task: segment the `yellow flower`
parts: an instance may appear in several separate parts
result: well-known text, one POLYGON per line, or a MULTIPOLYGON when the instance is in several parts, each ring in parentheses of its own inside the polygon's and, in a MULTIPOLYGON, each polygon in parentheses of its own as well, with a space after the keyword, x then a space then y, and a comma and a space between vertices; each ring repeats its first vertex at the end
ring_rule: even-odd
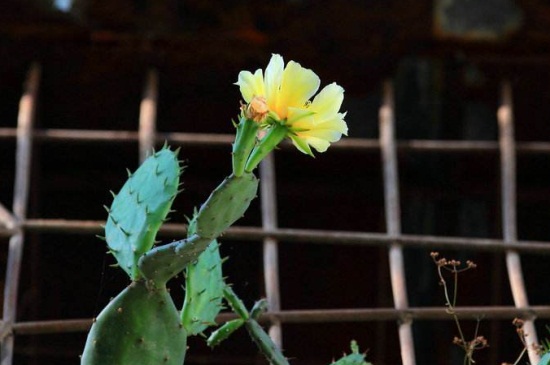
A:
POLYGON ((344 121, 345 113, 339 113, 343 98, 344 89, 335 83, 328 85, 322 89, 320 93, 311 100, 318 90, 320 85, 320 79, 312 70, 304 68, 298 63, 291 61, 285 67, 283 59, 280 55, 274 54, 265 70, 265 75, 260 68, 254 74, 248 71, 239 72, 237 84, 240 88, 241 93, 246 103, 250 103, 259 98, 267 104, 269 120, 284 125, 288 131, 287 135, 298 149, 303 152, 312 155, 310 146, 320 152, 326 151, 330 144, 339 140, 343 134, 347 135, 348 130, 346 122, 344 121))

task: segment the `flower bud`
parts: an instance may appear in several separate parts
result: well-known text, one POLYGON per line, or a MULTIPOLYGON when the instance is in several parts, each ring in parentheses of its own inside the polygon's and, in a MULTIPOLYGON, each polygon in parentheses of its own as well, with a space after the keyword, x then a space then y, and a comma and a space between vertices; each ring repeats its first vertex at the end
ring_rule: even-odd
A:
POLYGON ((261 96, 254 96, 250 102, 246 107, 245 112, 245 117, 259 123, 263 122, 266 118, 269 111, 266 98, 261 96))

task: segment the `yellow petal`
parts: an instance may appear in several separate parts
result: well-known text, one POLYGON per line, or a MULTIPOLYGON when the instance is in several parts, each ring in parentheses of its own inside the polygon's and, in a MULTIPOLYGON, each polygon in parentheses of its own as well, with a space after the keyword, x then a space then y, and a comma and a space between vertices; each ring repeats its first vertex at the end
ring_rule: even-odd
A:
POLYGON ((327 118, 323 120, 318 120, 316 115, 314 115, 315 125, 315 129, 329 129, 337 131, 342 134, 347 135, 348 131, 348 127, 346 122, 344 121, 345 113, 338 113, 327 118))
POLYGON ((317 129, 308 131, 296 133, 303 138, 314 138, 326 140, 328 142, 335 142, 341 139, 342 133, 336 130, 330 129, 317 129))
POLYGON ((321 152, 321 153, 326 151, 330 145, 331 144, 327 141, 323 139, 314 137, 304 137, 303 140, 308 144, 314 148, 319 152, 321 152))
POLYGON ((296 107, 289 107, 288 110, 287 119, 285 124, 291 128, 296 129, 307 129, 311 128, 314 123, 313 114, 314 114, 309 108, 305 107, 298 108, 296 107))
POLYGON ((277 103, 278 95, 282 80, 282 76, 284 68, 284 61, 282 57, 277 54, 273 54, 267 67, 265 73, 264 83, 265 87, 265 96, 269 106, 270 106, 270 109, 275 110, 277 103))
POLYGON ((336 83, 333 83, 326 86, 322 89, 318 95, 316 95, 310 106, 311 109, 316 112, 316 114, 320 116, 319 118, 324 118, 321 116, 328 114, 333 114, 338 113, 344 98, 344 89, 336 83))
POLYGON ((281 118, 286 118, 287 115, 286 111, 288 107, 303 107, 310 98, 315 94, 319 87, 320 83, 320 79, 312 70, 304 68, 299 64, 293 61, 290 61, 284 70, 282 76, 282 80, 277 102, 276 109, 281 118))
POLYGON ((248 103, 251 101, 254 96, 265 96, 263 73, 261 69, 259 69, 253 74, 248 71, 241 71, 238 76, 238 80, 236 83, 240 88, 241 93, 245 102, 248 103))

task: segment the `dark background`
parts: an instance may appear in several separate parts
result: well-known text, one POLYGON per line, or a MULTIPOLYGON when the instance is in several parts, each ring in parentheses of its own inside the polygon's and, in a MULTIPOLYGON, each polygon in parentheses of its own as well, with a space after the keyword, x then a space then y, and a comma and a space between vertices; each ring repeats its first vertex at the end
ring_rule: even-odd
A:
MULTIPOLYGON (((350 138, 377 138, 381 82, 392 77, 396 88, 397 139, 497 140, 496 114, 501 81, 510 80, 514 93, 516 139, 520 141, 549 141, 550 5, 540 0, 489 1, 490 5, 456 0, 443 9, 438 1, 232 1, 75 0, 66 12, 53 2, 4 0, 0 8, 0 127, 15 127, 25 73, 35 60, 43 67, 36 128, 137 130, 139 106, 147 69, 159 70, 158 132, 234 133, 230 119, 237 115, 240 95, 234 83, 240 70, 264 69, 272 52, 317 71, 324 85, 334 81, 344 87, 350 138)), ((286 148, 276 153, 279 226, 286 228, 305 228, 384 233, 385 227, 380 154, 373 150, 334 149, 313 159, 286 148)), ((501 238, 499 157, 496 152, 454 154, 409 152, 399 154, 403 232, 411 234, 501 238)), ((103 243, 91 235, 28 234, 25 248, 18 321, 93 317, 127 283, 124 273, 110 267, 103 243)), ((29 218, 105 220, 104 204, 111 204, 110 189, 118 190, 126 177, 125 168, 137 168, 137 143, 98 143, 36 142, 34 148, 29 218)), ((282 309, 392 307, 386 248, 279 243, 282 309)), ((400 363, 396 324, 392 322, 284 325, 284 347, 293 364, 326 364, 346 350, 352 337, 369 350, 368 359, 379 365, 400 363)), ((549 240, 550 155, 518 155, 518 223, 520 240, 549 240)), ((229 147, 182 146, 181 154, 189 166, 184 176, 186 190, 177 200, 172 222, 182 222, 229 171, 229 147)), ((513 305, 502 255, 464 251, 443 253, 448 257, 475 260, 479 266, 460 277, 459 305, 513 305)), ((76 364, 83 347, 85 334, 17 336, 15 364, 76 364)), ((222 251, 231 257, 224 270, 249 305, 264 294, 260 242, 225 241, 222 251)), ((451 322, 423 321, 414 324, 418 364, 461 364, 463 359, 451 340, 457 333, 451 322)), ((428 251, 406 249, 410 306, 443 306, 444 300, 428 251)), ((243 331, 212 353, 200 339, 191 339, 186 364, 233 364, 264 363, 243 331)), ((483 321, 480 330, 492 346, 477 355, 479 364, 513 362, 522 348, 510 321, 483 321)), ((545 256, 523 255, 523 265, 531 305, 547 304, 550 300, 545 284, 550 273, 545 256)), ((0 140, 0 203, 11 206, 14 177, 14 139, 0 140)), ((260 225, 259 201, 255 202, 239 225, 260 225)), ((7 240, 0 240, 0 267, 6 266, 7 240)), ((539 337, 545 337, 544 321, 538 321, 539 337)), ((467 331, 476 323, 466 322, 467 331)))

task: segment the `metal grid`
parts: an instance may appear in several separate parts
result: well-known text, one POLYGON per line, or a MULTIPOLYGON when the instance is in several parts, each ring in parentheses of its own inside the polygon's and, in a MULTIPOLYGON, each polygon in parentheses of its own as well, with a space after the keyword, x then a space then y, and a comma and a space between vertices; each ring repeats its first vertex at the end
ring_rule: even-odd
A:
MULTIPOLYGON (((414 342, 411 327, 413 320, 451 320, 443 307, 409 307, 402 247, 419 247, 427 249, 443 249, 447 248, 497 252, 505 252, 508 273, 515 306, 481 306, 456 308, 464 318, 475 318, 481 315, 489 319, 508 319, 519 317, 526 319, 527 340, 529 345, 537 342, 534 324, 534 318, 550 318, 550 306, 529 306, 520 261, 520 253, 550 254, 550 242, 518 241, 516 224, 515 167, 516 153, 550 154, 550 143, 542 142, 514 143, 512 91, 509 83, 503 82, 501 88, 501 104, 497 112, 499 131, 499 141, 426 141, 422 140, 396 141, 394 130, 394 97, 391 81, 382 84, 383 100, 379 110, 380 138, 376 140, 347 138, 332 148, 381 151, 382 161, 387 234, 278 228, 277 217, 274 156, 270 156, 261 165, 261 197, 262 227, 233 227, 226 234, 225 239, 263 240, 265 289, 270 309, 263 319, 271 325, 270 334, 278 345, 282 344, 282 326, 286 323, 397 321, 401 351, 402 364, 415 365, 414 342), (503 239, 487 239, 409 235, 401 233, 397 152, 403 150, 454 153, 464 153, 484 151, 500 153, 503 239), (388 251, 394 308, 369 308, 314 310, 281 310, 278 269, 277 244, 279 240, 314 244, 365 245, 387 247, 388 251)), ((233 135, 188 134, 184 133, 157 133, 155 125, 158 94, 158 74, 152 69, 148 73, 142 99, 138 132, 128 131, 37 130, 33 128, 34 114, 40 81, 40 66, 34 63, 29 71, 23 95, 20 102, 17 128, 0 128, 0 140, 16 138, 16 165, 14 199, 11 211, 0 204, 0 236, 10 237, 4 296, 3 318, 0 322, 1 358, 0 365, 12 365, 14 340, 18 336, 49 333, 83 332, 89 328, 92 319, 16 322, 19 280, 25 232, 49 232, 90 234, 99 232, 101 222, 45 219, 25 219, 27 205, 33 140, 68 140, 82 142, 138 141, 141 160, 157 141, 167 140, 174 143, 206 145, 226 145, 232 142, 233 135)), ((169 224, 162 228, 167 235, 182 235, 186 229, 180 225, 169 224)), ((530 345, 529 356, 531 363, 537 363, 538 356, 530 345)), ((220 320, 232 318, 230 314, 222 314, 220 320)))

